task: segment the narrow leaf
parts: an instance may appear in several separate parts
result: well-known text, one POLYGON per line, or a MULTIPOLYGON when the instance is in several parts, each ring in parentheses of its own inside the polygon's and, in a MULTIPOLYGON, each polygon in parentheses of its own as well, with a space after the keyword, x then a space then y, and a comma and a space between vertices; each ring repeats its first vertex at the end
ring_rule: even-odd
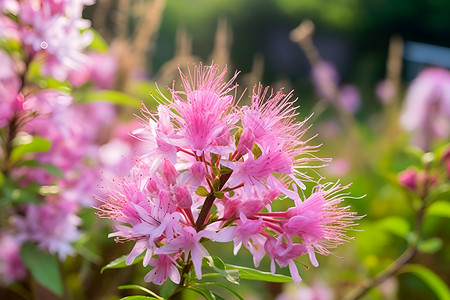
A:
POLYGON ((197 285, 202 286, 216 286, 221 287, 226 289, 235 295, 235 296, 241 300, 243 300, 245 299, 241 296, 234 290, 232 288, 220 283, 214 282, 206 282, 204 283, 200 283, 197 285))
POLYGON ((58 263, 55 257, 49 254, 45 253, 40 250, 33 244, 29 243, 24 243, 21 248, 20 253, 21 258, 25 265, 30 271, 34 278, 41 284, 59 296, 63 296, 63 287, 59 268, 58 263))
POLYGON ((267 272, 262 271, 255 269, 227 264, 225 264, 228 270, 229 269, 235 269, 239 271, 240 278, 244 279, 261 281, 274 282, 293 282, 292 278, 287 276, 278 274, 274 274, 267 272))
POLYGON ((262 154, 262 151, 259 146, 255 143, 251 151, 252 151, 252 153, 254 157, 254 159, 258 159, 262 154))
POLYGON ((199 294, 205 298, 205 299, 210 300, 217 300, 216 296, 210 291, 202 288, 196 287, 187 287, 187 289, 189 289, 199 294))
POLYGON ((424 266, 417 264, 408 264, 403 267, 400 271, 400 273, 411 273, 415 275, 423 281, 434 292, 438 299, 445 300, 450 300, 450 290, 446 283, 437 275, 431 270, 424 266))
POLYGON ((154 299, 163 299, 163 298, 159 296, 154 292, 144 287, 137 285, 131 284, 133 285, 127 285, 119 286, 118 289, 134 289, 142 291, 151 295, 157 298, 154 299))
POLYGON ((130 296, 127 296, 119 299, 122 300, 150 300, 148 299, 152 300, 154 299, 158 300, 158 298, 145 296, 139 295, 134 295, 130 296))
POLYGON ((126 262, 125 262, 128 256, 129 255, 124 255, 117 258, 109 263, 101 269, 100 273, 104 273, 102 272, 107 269, 111 269, 124 268, 138 263, 142 261, 144 257, 144 252, 137 257, 135 259, 130 265, 127 265, 126 262))
POLYGON ((221 178, 217 177, 213 180, 213 188, 214 192, 220 191, 220 179, 221 178))

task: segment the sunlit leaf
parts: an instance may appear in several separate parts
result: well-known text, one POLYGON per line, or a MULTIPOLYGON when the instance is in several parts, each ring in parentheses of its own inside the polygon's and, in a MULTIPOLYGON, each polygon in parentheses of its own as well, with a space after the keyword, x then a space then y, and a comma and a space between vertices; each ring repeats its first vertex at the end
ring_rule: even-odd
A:
POLYGON ((243 279, 262 281, 273 282, 293 282, 292 278, 284 275, 277 274, 273 274, 269 272, 266 272, 255 269, 227 264, 225 264, 227 268, 231 270, 234 269, 239 271, 240 278, 243 279))
POLYGON ((17 146, 12 150, 11 154, 10 159, 13 163, 16 162, 26 154, 29 153, 41 152, 45 152, 49 150, 51 146, 51 142, 50 141, 46 139, 41 137, 36 136, 32 138, 32 140, 27 143, 21 144, 17 146))
POLYGON ((442 201, 438 201, 433 203, 432 203, 427 210, 426 215, 429 216, 434 216, 450 218, 450 202, 442 201))
POLYGON ((107 269, 111 269, 124 268, 138 263, 142 261, 143 259, 145 254, 143 253, 136 257, 134 261, 129 265, 126 264, 126 260, 128 256, 129 255, 124 255, 117 258, 109 263, 101 269, 100 273, 104 273, 102 272, 107 269))
POLYGON ((93 37, 93 39, 91 43, 88 47, 88 49, 97 51, 98 52, 102 52, 104 53, 108 51, 108 46, 106 42, 98 32, 92 28, 89 28, 88 31, 92 33, 93 37))
POLYGON ((419 278, 434 292, 438 299, 443 300, 450 300, 450 290, 447 284, 436 274, 431 270, 424 266, 416 264, 408 264, 400 269, 399 273, 411 273, 419 278))
POLYGON ((126 94, 117 91, 107 90, 103 90, 105 91, 90 92, 84 95, 79 100, 82 102, 89 102, 104 101, 119 105, 128 106, 136 108, 141 108, 141 102, 137 99, 126 94))
POLYGON ((431 238, 424 241, 421 241, 418 246, 418 248, 420 252, 432 254, 437 252, 438 251, 442 248, 443 242, 440 238, 431 238))
POLYGON ((56 294, 62 297, 63 291, 63 287, 59 268, 58 263, 55 257, 49 254, 43 252, 34 245, 35 244, 26 243, 21 246, 20 254, 21 258, 25 265, 30 271, 35 279, 44 286, 56 294))

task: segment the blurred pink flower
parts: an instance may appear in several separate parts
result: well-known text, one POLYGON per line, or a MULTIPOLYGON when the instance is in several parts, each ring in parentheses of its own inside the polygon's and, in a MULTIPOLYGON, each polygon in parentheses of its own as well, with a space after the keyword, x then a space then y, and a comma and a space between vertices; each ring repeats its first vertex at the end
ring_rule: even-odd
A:
POLYGON ((21 242, 25 242, 29 241, 38 243, 39 247, 48 251, 53 254, 57 254, 61 262, 69 255, 73 255, 75 252, 71 244, 79 238, 80 234, 77 227, 81 224, 81 219, 76 215, 77 205, 63 200, 54 198, 55 202, 51 202, 38 206, 34 204, 27 204, 24 216, 16 216, 15 221, 16 227, 19 232, 18 238, 21 242))
POLYGON ((15 237, 6 233, 0 233, 0 281, 6 284, 10 284, 11 282, 25 278, 26 274, 26 270, 20 257, 20 244, 15 237))
POLYGON ((434 139, 448 139, 450 136, 450 71, 436 67, 423 70, 411 84, 407 92, 403 110, 400 121, 401 125, 405 130, 414 134, 414 138, 413 143, 423 149, 428 149, 431 145, 434 139))
POLYGON ((17 74, 16 67, 12 59, 7 54, 0 50, 0 65, 2 66, 0 69, 0 128, 4 126, 12 119, 17 108, 16 106, 17 98, 21 83, 19 78, 17 74))
POLYGON ((385 79, 385 80, 380 81, 376 86, 375 93, 377 97, 383 104, 387 104, 391 102, 395 96, 397 91, 396 90, 394 86, 390 80, 385 79))
POLYGON ((332 101, 336 98, 337 88, 339 80, 339 75, 337 70, 333 63, 326 61, 320 61, 312 66, 311 72, 311 76, 317 95, 327 101, 332 101))
POLYGON ((361 101, 360 92, 359 92, 358 88, 353 85, 343 85, 339 90, 338 99, 340 107, 346 111, 350 113, 355 113, 359 110, 361 105, 361 101))

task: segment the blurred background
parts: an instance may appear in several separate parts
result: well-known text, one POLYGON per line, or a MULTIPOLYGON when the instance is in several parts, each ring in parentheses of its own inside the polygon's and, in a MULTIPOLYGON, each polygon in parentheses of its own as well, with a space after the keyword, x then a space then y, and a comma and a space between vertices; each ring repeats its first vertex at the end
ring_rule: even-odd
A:
MULTIPOLYGON (((302 268, 310 263, 304 257, 297 262, 303 281, 300 285, 242 281, 238 289, 245 299, 357 299, 350 294, 357 293, 368 282, 375 287, 363 295, 361 299, 450 299, 450 222, 450 71, 450 0, 334 0, 214 0, 97 0, 96 4, 85 7, 83 17, 92 21, 95 38, 89 49, 107 53, 116 63, 97 62, 101 71, 114 77, 113 83, 101 87, 119 92, 123 100, 112 99, 111 94, 99 93, 94 95, 114 103, 121 103, 130 99, 144 102, 149 109, 155 109, 157 103, 149 93, 166 93, 166 88, 179 79, 177 66, 184 70, 194 62, 202 61, 206 66, 212 62, 228 67, 230 79, 235 70, 240 71, 238 94, 245 93, 240 103, 245 104, 254 85, 259 82, 289 92, 293 88, 300 120, 309 118, 306 124, 311 126, 305 137, 313 139, 308 143, 321 145, 319 157, 333 157, 333 162, 317 171, 328 181, 339 181, 344 184, 352 183, 351 196, 344 202, 364 217, 355 231, 349 233, 356 238, 337 249, 334 255, 319 258, 319 268, 302 268), (388 275, 378 285, 369 280, 381 272, 388 275), (400 265, 398 257, 406 259, 400 265)), ((64 273, 65 299, 118 299, 134 292, 117 290, 117 285, 140 284, 162 293, 171 289, 170 282, 160 287, 144 283, 143 278, 148 271, 137 265, 122 269, 99 270, 113 259, 130 252, 133 243, 115 243, 107 237, 112 224, 98 218, 90 206, 78 212, 83 221, 80 227, 85 232, 74 246, 78 256, 68 258, 61 267, 64 273)), ((121 149, 108 141, 116 135, 129 140, 128 133, 138 125, 130 122, 139 111, 140 103, 113 108, 118 117, 107 120, 124 126, 108 125, 109 133, 97 138, 95 142, 101 146, 110 145, 106 152, 121 149)), ((242 250, 236 258, 232 254, 232 244, 215 249, 213 245, 206 245, 212 255, 218 256, 228 263, 251 267, 251 255, 242 250)), ((75 101, 84 102, 88 94, 89 84, 69 82, 75 101)), ((27 299, 19 285, 0 291, 0 297, 27 299)), ((31 279, 31 284, 21 285, 38 291, 38 299, 61 299, 51 293, 34 287, 38 284, 31 279)), ((268 272, 270 263, 266 256, 260 268, 268 272)), ((197 299, 195 295, 185 294, 186 299, 197 299)), ((292 203, 281 203, 283 210, 292 203)), ((288 269, 276 271, 288 275, 288 269)))

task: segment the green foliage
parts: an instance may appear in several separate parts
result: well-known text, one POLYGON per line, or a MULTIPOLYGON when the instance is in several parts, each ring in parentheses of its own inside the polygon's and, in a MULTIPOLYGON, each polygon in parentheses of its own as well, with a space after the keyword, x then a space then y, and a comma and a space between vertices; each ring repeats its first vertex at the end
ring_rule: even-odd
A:
POLYGON ((225 263, 218 257, 212 256, 207 256, 209 257, 204 257, 203 266, 205 267, 209 267, 211 268, 223 277, 228 281, 234 284, 239 284, 239 271, 234 269, 228 268, 227 267, 225 263))
POLYGON ((51 142, 48 140, 44 138, 36 136, 34 136, 31 140, 27 140, 20 144, 15 147, 12 151, 10 157, 11 163, 15 163, 25 155, 29 153, 41 152, 45 152, 49 150, 51 146, 51 142))
MULTIPOLYGON (((131 284, 133 285, 127 285, 119 286, 118 289, 134 289, 142 291, 153 296, 154 297, 149 298, 151 299, 156 299, 160 300, 164 299, 152 291, 144 287, 137 285, 131 284)), ((150 299, 148 298, 148 297, 144 299, 150 299)), ((141 297, 143 297, 142 295, 141 297)))
POLYGON ((87 29, 93 36, 93 39, 91 44, 89 45, 87 49, 99 52, 103 52, 104 53, 108 51, 108 46, 106 42, 102 37, 95 29, 91 28, 87 29))
POLYGON ((48 163, 41 163, 36 160, 37 159, 34 159, 30 160, 25 160, 18 164, 18 166, 24 166, 34 168, 40 168, 46 170, 49 174, 60 178, 64 177, 64 172, 59 168, 52 164, 48 163))
POLYGON ((58 262, 54 256, 43 252, 39 249, 34 244, 26 243, 21 246, 20 255, 22 260, 26 267, 28 268, 35 279, 44 286, 59 296, 63 296, 63 286, 60 272, 58 262))
POLYGON ((251 280, 271 282, 277 282, 281 283, 286 282, 293 282, 292 278, 284 275, 277 274, 273 274, 269 272, 266 272, 251 268, 243 267, 229 264, 225 264, 227 268, 234 269, 238 271, 241 279, 246 279, 251 280))
POLYGON ((205 188, 207 187, 201 186, 200 186, 196 189, 195 193, 200 196, 202 197, 206 197, 211 193, 205 188))
POLYGON ((134 261, 129 265, 126 264, 126 260, 128 256, 129 255, 124 255, 117 258, 109 263, 101 269, 100 273, 102 273, 105 271, 103 270, 112 269, 124 268, 129 266, 134 265, 140 262, 144 259, 145 254, 143 253, 142 253, 134 259, 134 261))
POLYGON ((433 203, 432 203, 427 210, 427 216, 435 216, 447 218, 450 218, 450 203, 446 201, 438 201, 433 203))
POLYGON ((133 97, 123 93, 117 91, 107 90, 102 91, 96 91, 98 92, 91 91, 85 94, 79 98, 80 102, 88 102, 105 101, 114 104, 136 108, 141 108, 141 102, 137 99, 133 97))
POLYGON ((433 271, 422 265, 416 264, 409 264, 402 267, 399 273, 412 273, 423 281, 435 294, 440 300, 450 300, 450 290, 447 284, 437 275, 433 271))

